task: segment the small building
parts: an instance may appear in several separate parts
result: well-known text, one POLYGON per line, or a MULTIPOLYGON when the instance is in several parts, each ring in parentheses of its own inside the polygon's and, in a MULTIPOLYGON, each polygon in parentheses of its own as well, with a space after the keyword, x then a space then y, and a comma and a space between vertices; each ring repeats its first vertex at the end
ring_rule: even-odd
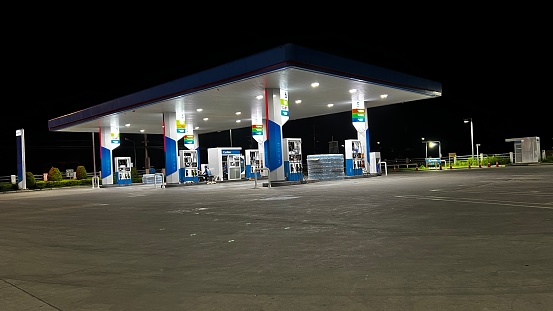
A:
POLYGON ((519 163, 537 163, 541 161, 540 141, 540 137, 524 137, 520 138, 513 138, 505 139, 505 142, 514 142, 514 159, 512 159, 512 163, 516 164, 519 163))

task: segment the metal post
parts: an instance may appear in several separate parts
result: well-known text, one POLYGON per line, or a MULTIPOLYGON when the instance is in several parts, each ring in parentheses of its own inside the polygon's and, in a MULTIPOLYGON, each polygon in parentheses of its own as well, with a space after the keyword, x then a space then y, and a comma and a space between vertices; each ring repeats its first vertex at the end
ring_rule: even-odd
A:
POLYGON ((472 118, 470 118, 470 122, 471 138, 471 143, 472 157, 474 160, 474 144, 473 127, 473 123, 472 118))

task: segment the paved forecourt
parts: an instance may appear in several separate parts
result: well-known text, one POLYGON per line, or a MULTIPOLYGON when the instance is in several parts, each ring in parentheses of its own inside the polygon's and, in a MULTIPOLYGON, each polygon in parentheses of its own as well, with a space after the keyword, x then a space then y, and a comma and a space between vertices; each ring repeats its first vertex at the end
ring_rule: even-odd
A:
POLYGON ((0 310, 382 310, 550 310, 553 302, 553 165, 537 165, 476 169, 406 172, 391 172, 386 176, 328 181, 281 187, 254 187, 254 181, 162 188, 146 185, 93 189, 88 187, 35 191, 0 193, 0 310))

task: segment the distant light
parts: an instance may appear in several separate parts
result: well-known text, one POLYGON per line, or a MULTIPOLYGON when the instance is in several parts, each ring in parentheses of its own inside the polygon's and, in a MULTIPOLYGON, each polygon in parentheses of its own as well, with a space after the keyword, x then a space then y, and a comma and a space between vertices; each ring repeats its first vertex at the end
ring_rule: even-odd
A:
POLYGON ((259 95, 255 97, 257 98, 255 99, 258 99, 259 100, 263 98, 263 95, 259 95))
POLYGON ((200 128, 197 126, 193 129, 198 130, 200 128))
POLYGON ((242 121, 240 120, 236 120, 236 123, 240 123, 242 121))
POLYGON ((386 99, 388 96, 388 94, 383 94, 381 95, 380 96, 381 99, 386 99))
POLYGON ((239 111, 234 114, 238 115, 241 115, 241 112, 239 111))
POLYGON ((206 117, 207 118, 203 118, 204 121, 206 121, 210 119, 206 117))
POLYGON ((142 133, 146 131, 143 129, 140 130, 141 134, 142 133))
POLYGON ((318 87, 319 85, 319 83, 317 82, 315 82, 310 85, 313 87, 318 87))
POLYGON ((326 106, 331 107, 335 106, 333 105, 335 104, 329 104, 326 106))
POLYGON ((297 104, 301 104, 302 100, 296 100, 295 103, 297 104))
POLYGON ((348 91, 351 93, 356 93, 357 91, 357 89, 352 89, 348 91))
POLYGON ((131 124, 127 124, 129 123, 125 124, 125 127, 130 127, 131 124))
POLYGON ((200 112, 204 110, 201 108, 196 109, 197 112, 200 112))

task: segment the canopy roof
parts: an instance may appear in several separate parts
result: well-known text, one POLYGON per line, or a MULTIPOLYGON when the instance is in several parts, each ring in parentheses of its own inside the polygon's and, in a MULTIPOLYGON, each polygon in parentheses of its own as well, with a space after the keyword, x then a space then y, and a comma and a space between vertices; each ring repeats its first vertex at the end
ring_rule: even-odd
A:
POLYGON ((252 115, 264 111, 265 100, 258 96, 264 96, 264 90, 270 88, 288 90, 290 120, 306 118, 349 111, 353 108, 351 89, 362 93, 367 108, 439 97, 442 91, 441 83, 386 69, 357 61, 291 44, 286 44, 269 50, 119 98, 98 105, 49 120, 48 125, 50 131, 77 132, 98 132, 100 127, 119 127, 119 133, 163 134, 162 122, 164 113, 184 111, 187 124, 193 125, 195 133, 201 134, 251 126, 252 115), (319 87, 311 86, 316 81, 319 87))

